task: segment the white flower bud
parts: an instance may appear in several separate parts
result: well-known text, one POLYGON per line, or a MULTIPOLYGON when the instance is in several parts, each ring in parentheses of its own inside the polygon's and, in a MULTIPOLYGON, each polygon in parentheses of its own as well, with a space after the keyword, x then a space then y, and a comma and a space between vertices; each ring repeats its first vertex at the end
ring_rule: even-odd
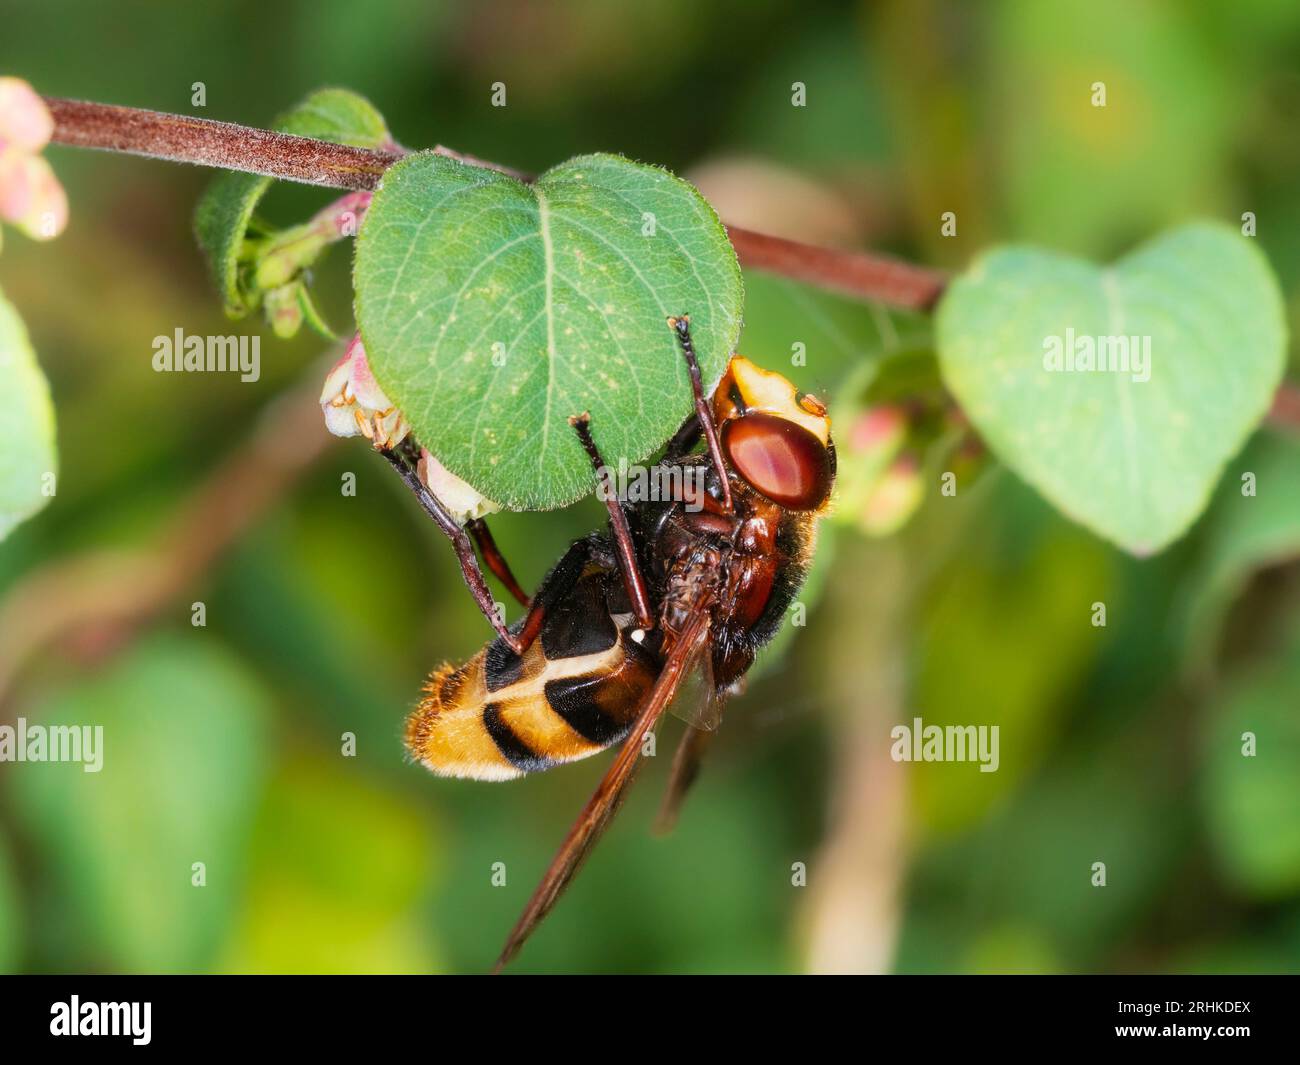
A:
POLYGON ((422 448, 418 471, 421 479, 434 495, 453 515, 462 526, 469 521, 500 510, 500 506, 484 497, 466 482, 450 471, 426 450, 422 448))
POLYGON ((409 434, 409 426, 401 413, 389 400, 371 374, 363 344, 358 334, 350 344, 346 353, 331 370, 325 381, 320 400, 328 431, 339 436, 364 435, 378 449, 389 449, 400 443, 409 434))

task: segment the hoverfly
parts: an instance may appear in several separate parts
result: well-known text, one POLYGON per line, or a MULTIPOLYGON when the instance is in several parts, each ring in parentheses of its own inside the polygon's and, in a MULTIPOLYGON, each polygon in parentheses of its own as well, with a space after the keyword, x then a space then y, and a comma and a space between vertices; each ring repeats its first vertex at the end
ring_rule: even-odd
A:
POLYGON ((655 472, 688 471, 696 476, 663 479, 680 487, 674 496, 649 502, 622 503, 612 490, 588 414, 569 418, 591 462, 609 513, 608 529, 575 541, 529 599, 522 591, 479 515, 464 522, 430 488, 425 455, 410 437, 388 448, 380 431, 395 418, 391 407, 363 426, 454 545, 467 585, 499 635, 466 663, 434 670, 406 724, 406 743, 412 756, 438 775, 501 781, 584 758, 621 742, 618 755, 575 822, 504 945, 495 969, 508 963, 552 907, 614 815, 640 761, 644 741, 689 675, 702 673, 701 706, 684 713, 689 725, 674 758, 659 824, 669 827, 697 771, 726 696, 738 690, 759 649, 775 635, 810 566, 817 519, 828 503, 836 472, 827 408, 813 396, 798 392, 786 379, 735 354, 711 399, 705 397, 686 315, 668 318, 690 371, 695 409, 669 443, 655 472), (528 610, 508 629, 496 609, 475 555, 475 543, 488 567, 528 610))

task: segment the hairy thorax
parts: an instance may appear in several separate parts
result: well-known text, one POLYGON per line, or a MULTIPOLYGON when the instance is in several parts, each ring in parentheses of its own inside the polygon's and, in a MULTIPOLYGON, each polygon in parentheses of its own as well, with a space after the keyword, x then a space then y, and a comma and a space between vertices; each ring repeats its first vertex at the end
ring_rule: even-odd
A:
POLYGON ((698 604, 707 601, 712 620, 715 679, 724 686, 747 669, 758 646, 768 638, 758 631, 770 610, 773 591, 780 581, 782 567, 789 563, 786 552, 778 548, 778 533, 786 514, 779 507, 748 489, 743 483, 733 479, 732 489, 737 505, 735 514, 720 514, 709 508, 693 509, 678 504, 660 518, 654 542, 654 569, 659 577, 660 624, 667 634, 679 633, 698 604))

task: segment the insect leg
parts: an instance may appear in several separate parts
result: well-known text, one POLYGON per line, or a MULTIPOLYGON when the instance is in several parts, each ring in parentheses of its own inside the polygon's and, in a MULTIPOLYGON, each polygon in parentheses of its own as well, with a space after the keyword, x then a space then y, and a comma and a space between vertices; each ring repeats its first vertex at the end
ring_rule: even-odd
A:
POLYGON ((517 601, 526 608, 530 605, 529 597, 525 594, 515 578, 507 562, 497 546, 485 521, 480 518, 469 521, 466 527, 469 534, 477 546, 481 557, 488 567, 517 601))
POLYGON ((653 629, 655 622, 647 589, 637 563, 635 549, 625 514, 615 492, 609 473, 591 436, 589 413, 568 418, 590 459, 602 487, 602 492, 609 514, 620 562, 620 567, 633 611, 642 629, 653 629))
POLYGON ((670 773, 670 777, 655 824, 655 834, 667 834, 675 827, 682 803, 688 791, 698 777, 703 759, 716 733, 693 727, 688 725, 675 753, 670 773))
POLYGON ((701 434, 701 428, 698 415, 693 412, 682 424, 666 446, 665 459, 674 459, 679 458, 689 453, 699 441, 701 434))
POLYGON ((574 542, 566 553, 545 577, 532 600, 527 614, 519 628, 517 647, 511 646, 517 654, 522 654, 536 639, 540 634, 548 613, 568 595, 581 576, 588 563, 593 557, 596 540, 593 536, 574 542))
POLYGON ((729 512, 733 509, 733 505, 728 476, 711 410, 703 393, 701 375, 689 330, 689 314, 676 317, 670 316, 667 320, 669 327, 673 329, 682 349, 688 367, 698 420, 710 455, 721 483, 724 505, 729 512))
POLYGON ((502 639, 518 654, 522 654, 524 648, 508 630, 498 611, 481 569, 469 536, 443 504, 430 492, 404 454, 397 449, 384 449, 382 453, 394 467, 428 514, 451 542, 460 564, 463 578, 481 611, 502 639))
MULTIPOLYGON (((700 440, 702 433, 699 415, 693 411, 682 424, 666 446, 663 460, 668 461, 679 459, 688 454, 700 440)), ((672 497, 678 501, 685 503, 692 508, 703 510, 725 517, 730 517, 734 512, 728 503, 716 499, 706 491, 703 485, 698 482, 684 483, 681 491, 672 497)))

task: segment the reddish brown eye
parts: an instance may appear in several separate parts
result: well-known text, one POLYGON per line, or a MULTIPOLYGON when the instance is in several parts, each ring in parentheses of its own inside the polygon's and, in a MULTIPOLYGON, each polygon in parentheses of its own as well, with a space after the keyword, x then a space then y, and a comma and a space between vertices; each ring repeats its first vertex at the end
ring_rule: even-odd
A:
POLYGON ((726 458, 737 473, 755 489, 775 502, 791 509, 800 510, 815 509, 823 503, 829 493, 833 476, 828 449, 810 432, 797 424, 774 415, 755 412, 725 423, 722 433, 722 447, 726 458))

